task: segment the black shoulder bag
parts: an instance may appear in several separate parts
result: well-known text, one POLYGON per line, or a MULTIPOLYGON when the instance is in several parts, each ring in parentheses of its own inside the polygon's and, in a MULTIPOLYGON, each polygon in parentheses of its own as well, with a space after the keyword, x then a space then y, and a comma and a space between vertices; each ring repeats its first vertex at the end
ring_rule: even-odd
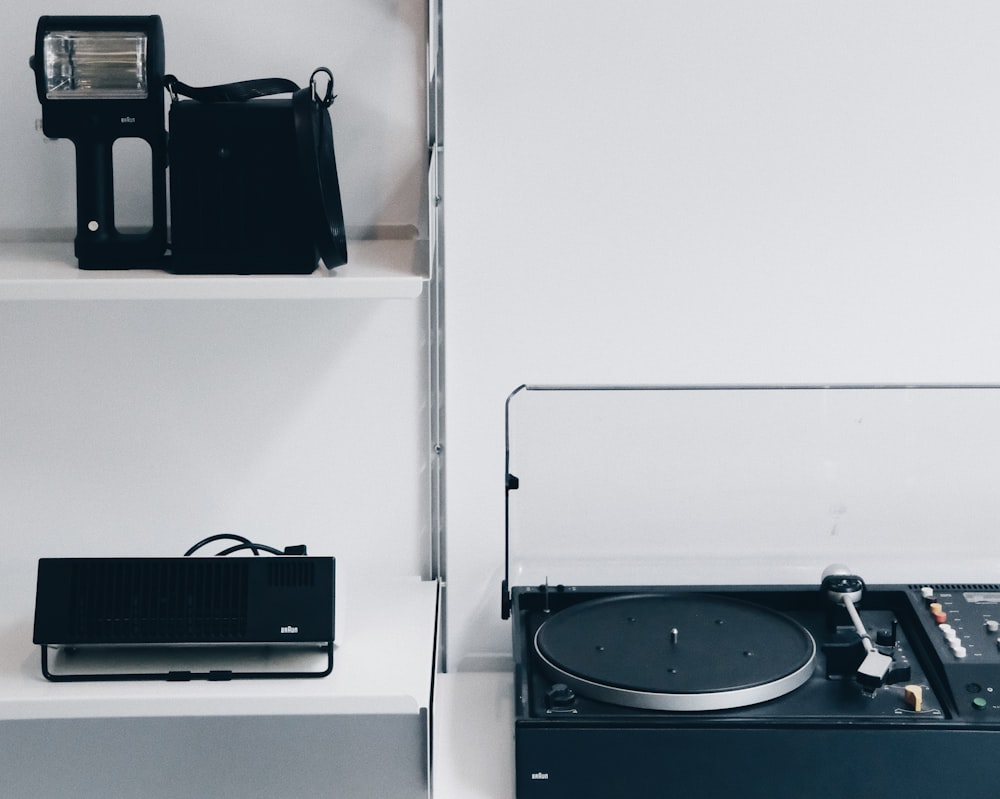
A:
POLYGON ((171 207, 171 254, 167 267, 175 273, 266 274, 307 274, 314 271, 320 258, 329 270, 347 262, 346 238, 329 109, 333 101, 333 76, 327 68, 315 69, 305 89, 286 79, 260 79, 199 88, 188 86, 169 74, 164 81, 172 99, 169 117, 169 159, 171 207), (328 77, 325 93, 317 90, 318 75, 328 77))

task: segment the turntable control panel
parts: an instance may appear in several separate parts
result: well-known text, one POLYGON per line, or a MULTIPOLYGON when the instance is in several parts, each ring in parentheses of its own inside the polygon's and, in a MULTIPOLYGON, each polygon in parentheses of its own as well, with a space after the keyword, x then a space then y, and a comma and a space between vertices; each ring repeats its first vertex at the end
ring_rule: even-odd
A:
POLYGON ((912 589, 911 598, 930 639, 952 691, 959 714, 971 720, 981 717, 995 720, 1000 717, 1000 585, 925 585, 912 589))

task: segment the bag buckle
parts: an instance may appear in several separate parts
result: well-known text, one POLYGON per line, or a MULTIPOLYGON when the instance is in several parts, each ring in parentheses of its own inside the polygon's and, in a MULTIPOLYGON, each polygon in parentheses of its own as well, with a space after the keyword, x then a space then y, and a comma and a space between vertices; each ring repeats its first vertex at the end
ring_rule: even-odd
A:
POLYGON ((327 67, 321 67, 314 70, 310 78, 310 86, 313 101, 325 107, 329 107, 333 102, 336 96, 333 94, 334 80, 332 73, 327 67), (324 95, 320 98, 317 85, 317 75, 322 74, 326 75, 328 79, 326 83, 326 87, 324 95))

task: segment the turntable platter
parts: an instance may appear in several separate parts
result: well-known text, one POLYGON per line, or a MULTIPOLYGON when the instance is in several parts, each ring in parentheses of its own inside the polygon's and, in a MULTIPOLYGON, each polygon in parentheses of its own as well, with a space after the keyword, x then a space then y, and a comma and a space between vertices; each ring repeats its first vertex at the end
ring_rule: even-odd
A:
POLYGON ((812 673, 817 648, 811 634, 794 620, 775 610, 729 597, 696 593, 672 594, 626 594, 584 602, 554 614, 540 625, 534 637, 535 650, 550 678, 567 685, 581 695, 601 701, 647 710, 692 711, 727 709, 769 701, 790 692, 807 681, 812 673))

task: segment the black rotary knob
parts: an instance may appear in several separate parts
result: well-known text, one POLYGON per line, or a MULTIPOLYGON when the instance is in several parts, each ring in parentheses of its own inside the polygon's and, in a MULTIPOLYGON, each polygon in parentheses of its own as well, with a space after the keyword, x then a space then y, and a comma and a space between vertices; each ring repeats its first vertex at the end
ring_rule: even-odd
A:
POLYGON ((570 707, 575 704, 576 700, 575 692, 568 686, 562 683, 555 683, 549 689, 546 694, 546 703, 549 708, 554 709, 565 709, 570 707))

